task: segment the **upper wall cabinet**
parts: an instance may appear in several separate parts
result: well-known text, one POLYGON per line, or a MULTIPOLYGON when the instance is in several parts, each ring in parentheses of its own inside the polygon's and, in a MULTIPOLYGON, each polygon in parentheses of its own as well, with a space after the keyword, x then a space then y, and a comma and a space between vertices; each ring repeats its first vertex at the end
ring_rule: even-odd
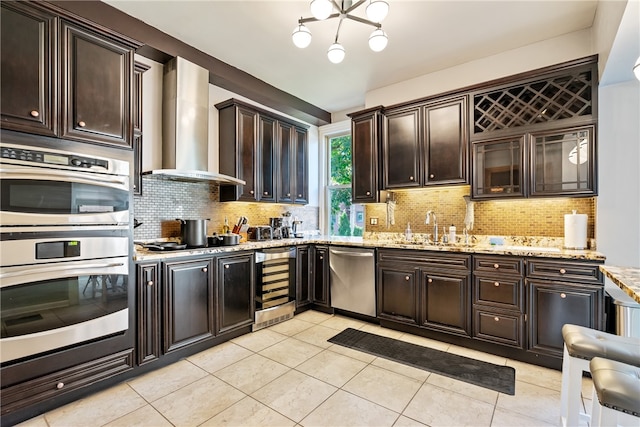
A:
POLYGON ((421 186, 421 122, 420 105, 390 109, 385 111, 384 128, 382 143, 383 167, 383 176, 382 189, 388 189, 412 188, 421 186))
POLYGON ((296 124, 250 105, 231 99, 215 105, 219 112, 219 172, 247 181, 245 186, 220 185, 220 201, 253 201, 308 204, 308 152, 307 129, 301 125, 296 124))
POLYGON ((379 159, 379 143, 382 114, 382 106, 367 110, 350 115, 352 122, 352 203, 375 203, 380 201, 379 196, 379 172, 380 168, 379 159))
POLYGON ((134 65, 134 51, 138 43, 102 28, 98 28, 43 3, 24 3, 2 2, 2 128, 44 135, 54 135, 62 138, 128 148, 132 146, 133 131, 132 120, 132 84, 134 65))

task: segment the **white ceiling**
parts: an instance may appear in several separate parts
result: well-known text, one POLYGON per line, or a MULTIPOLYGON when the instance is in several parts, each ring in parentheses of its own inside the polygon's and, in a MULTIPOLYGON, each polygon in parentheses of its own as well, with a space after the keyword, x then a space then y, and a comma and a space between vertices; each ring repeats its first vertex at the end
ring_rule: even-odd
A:
MULTIPOLYGON (((291 34, 300 17, 310 17, 308 0, 207 1, 103 0, 113 6, 187 43, 276 87, 330 112, 364 106, 365 92, 425 74, 592 26, 597 6, 597 0, 486 1, 482 0, 389 0, 390 12, 381 25, 390 38, 387 48, 379 53, 371 52, 367 42, 372 27, 349 20, 343 22, 339 40, 346 49, 346 57, 340 65, 328 62, 326 51, 335 36, 338 19, 306 24, 313 36, 311 44, 307 49, 296 49, 291 40, 291 34)), ((353 14, 365 17, 364 6, 360 6, 353 14)))

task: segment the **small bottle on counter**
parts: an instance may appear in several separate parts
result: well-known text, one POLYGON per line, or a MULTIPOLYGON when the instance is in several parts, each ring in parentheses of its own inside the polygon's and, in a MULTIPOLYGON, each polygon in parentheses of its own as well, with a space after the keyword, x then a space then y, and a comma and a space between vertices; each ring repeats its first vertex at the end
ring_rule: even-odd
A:
POLYGON ((446 227, 443 226, 442 229, 442 242, 443 244, 447 244, 448 242, 448 237, 449 237, 447 233, 446 232, 446 227))
POLYGON ((456 243, 457 239, 456 234, 456 227, 452 224, 449 228, 449 242, 452 243, 456 243))
POLYGON ((223 230, 223 234, 228 234, 230 230, 229 226, 228 219, 226 216, 224 219, 223 230))
POLYGON ((405 231, 405 237, 407 241, 413 240, 412 239, 412 231, 410 227, 410 223, 407 223, 407 227, 405 231))

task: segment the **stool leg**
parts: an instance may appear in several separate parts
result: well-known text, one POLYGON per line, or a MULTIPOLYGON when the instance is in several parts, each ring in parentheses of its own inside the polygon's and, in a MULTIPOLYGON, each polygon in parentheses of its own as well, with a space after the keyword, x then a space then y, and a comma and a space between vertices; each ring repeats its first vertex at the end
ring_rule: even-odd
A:
POLYGON ((602 407, 599 402, 595 387, 593 387, 592 398, 591 422, 591 427, 601 426, 602 425, 601 421, 602 407))
POLYGON ((589 416, 581 412, 581 398, 582 376, 584 370, 589 371, 589 361, 576 358, 570 356, 564 345, 563 356, 562 385, 561 388, 561 425, 565 427, 578 427, 581 418, 589 421, 589 416))

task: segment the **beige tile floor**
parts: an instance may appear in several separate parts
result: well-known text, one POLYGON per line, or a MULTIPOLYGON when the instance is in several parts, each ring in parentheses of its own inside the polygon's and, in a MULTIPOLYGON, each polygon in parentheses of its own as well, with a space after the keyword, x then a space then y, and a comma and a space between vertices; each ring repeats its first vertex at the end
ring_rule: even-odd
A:
MULTIPOLYGON (((286 322, 238 338, 49 412, 25 422, 21 426, 67 427, 112 426, 420 426, 555 426, 559 420, 560 372, 384 328, 352 319, 309 310, 286 322), (325 341, 346 327, 350 327, 498 364, 516 368, 516 395, 510 396, 332 344, 325 341)), ((586 408, 590 409, 591 381, 583 381, 583 400, 586 408)))

